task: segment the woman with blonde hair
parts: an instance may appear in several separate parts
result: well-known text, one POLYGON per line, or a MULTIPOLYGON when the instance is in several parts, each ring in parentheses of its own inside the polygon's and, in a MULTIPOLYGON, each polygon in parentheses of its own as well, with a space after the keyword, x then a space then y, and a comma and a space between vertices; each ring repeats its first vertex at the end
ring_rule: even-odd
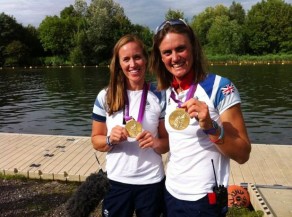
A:
POLYGON ((155 85, 146 82, 145 78, 147 67, 147 53, 143 43, 137 36, 131 35, 124 35, 116 44, 113 50, 113 54, 110 66, 110 78, 109 85, 98 93, 93 109, 92 138, 92 143, 94 148, 99 151, 107 152, 106 158, 107 162, 106 167, 107 173, 111 186, 103 201, 103 216, 132 217, 134 212, 137 216, 150 217, 160 216, 163 206, 164 169, 161 154, 168 152, 168 135, 164 126, 165 102, 165 91, 158 92, 155 85))

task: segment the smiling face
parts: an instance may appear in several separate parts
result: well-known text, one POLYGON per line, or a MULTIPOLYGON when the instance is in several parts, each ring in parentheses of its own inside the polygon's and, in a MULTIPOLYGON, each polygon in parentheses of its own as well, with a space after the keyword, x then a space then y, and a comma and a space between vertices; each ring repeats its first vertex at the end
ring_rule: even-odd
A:
POLYGON ((139 44, 135 42, 129 42, 121 47, 119 51, 119 61, 121 68, 123 72, 127 78, 127 88, 131 90, 139 90, 143 88, 144 81, 146 69, 147 60, 143 53, 143 50, 139 44))
POLYGON ((181 80, 187 73, 191 72, 192 68, 193 61, 192 54, 191 44, 187 35, 170 32, 171 33, 167 33, 161 42, 159 48, 162 60, 165 65, 166 69, 179 80, 181 80))

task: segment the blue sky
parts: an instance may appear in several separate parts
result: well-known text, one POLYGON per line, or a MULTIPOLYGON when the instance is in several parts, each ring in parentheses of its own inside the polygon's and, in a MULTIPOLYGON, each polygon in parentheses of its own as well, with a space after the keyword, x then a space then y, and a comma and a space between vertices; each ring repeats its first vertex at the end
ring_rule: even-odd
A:
MULTIPOLYGON (((205 10, 205 8, 210 6, 213 7, 217 4, 222 4, 227 7, 231 5, 233 0, 223 0, 219 1, 215 0, 164 0, 113 0, 124 8, 125 13, 132 23, 147 26, 152 30, 163 21, 165 14, 168 9, 179 10, 184 12, 185 17, 191 20, 192 16, 200 13, 205 10)), ((46 16, 58 15, 63 9, 71 4, 74 5, 75 0, 0 0, 0 13, 4 12, 6 15, 11 15, 20 23, 25 26, 29 24, 37 27, 46 16)), ((234 2, 240 3, 247 12, 251 7, 252 6, 261 1, 262 0, 238 0, 234 2)), ((285 0, 286 3, 292 3, 292 0, 285 0)), ((90 3, 90 0, 86 1, 90 3)))

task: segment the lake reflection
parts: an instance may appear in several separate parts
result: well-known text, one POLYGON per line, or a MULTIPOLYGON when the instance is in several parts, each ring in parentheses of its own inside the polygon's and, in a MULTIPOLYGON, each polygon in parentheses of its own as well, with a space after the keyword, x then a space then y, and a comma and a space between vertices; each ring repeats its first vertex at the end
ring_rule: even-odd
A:
MULTIPOLYGON (((28 133, 43 134, 90 136, 91 131, 91 114, 94 101, 99 90, 107 85, 108 79, 108 68, 83 67, 77 68, 69 68, 30 69, 14 70, 10 69, 0 70, 0 132, 28 133)), ((248 66, 214 66, 210 67, 210 71, 229 78, 234 82, 240 93, 242 100, 242 109, 245 119, 249 135, 252 143, 283 144, 291 144, 292 138, 292 101, 291 97, 292 65, 252 65, 248 66)))

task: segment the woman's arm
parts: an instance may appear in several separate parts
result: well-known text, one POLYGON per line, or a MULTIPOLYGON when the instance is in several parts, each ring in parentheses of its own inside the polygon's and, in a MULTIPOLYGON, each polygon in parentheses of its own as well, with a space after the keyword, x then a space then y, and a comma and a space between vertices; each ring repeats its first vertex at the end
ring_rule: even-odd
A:
POLYGON ((107 146, 106 140, 107 130, 106 123, 104 122, 100 122, 93 120, 92 122, 92 126, 91 141, 94 149, 95 149, 102 152, 106 152, 111 150, 113 148, 108 145, 107 146))
POLYGON ((243 117, 241 110, 240 104, 236 104, 225 111, 219 116, 223 126, 224 134, 222 142, 218 142, 216 145, 221 152, 223 154, 229 157, 237 162, 241 164, 245 163, 249 158, 249 155, 251 151, 251 145, 248 136, 243 117))
POLYGON ((92 130, 91 139, 94 149, 95 149, 102 152, 106 152, 111 150, 114 146, 127 139, 128 134, 125 128, 117 125, 110 132, 108 140, 107 139, 107 127, 105 122, 100 122, 93 120, 92 125, 92 130))

